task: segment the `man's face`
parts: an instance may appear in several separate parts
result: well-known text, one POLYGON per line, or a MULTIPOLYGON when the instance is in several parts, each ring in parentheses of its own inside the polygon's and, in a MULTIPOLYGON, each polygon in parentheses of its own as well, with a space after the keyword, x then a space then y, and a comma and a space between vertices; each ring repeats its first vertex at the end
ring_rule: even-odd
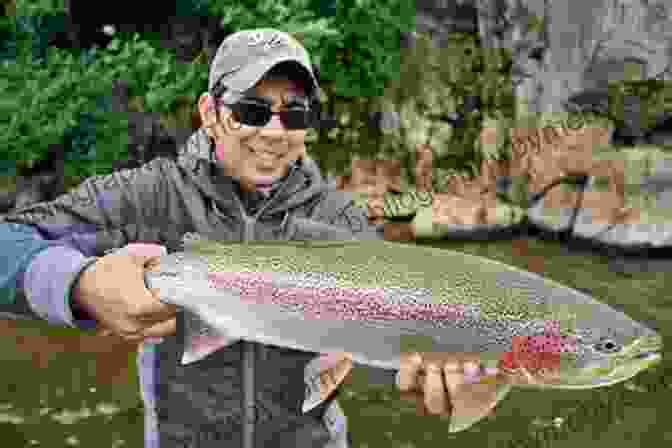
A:
MULTIPOLYGON (((220 108, 219 121, 216 120, 214 110, 208 110, 208 94, 203 94, 199 102, 199 107, 203 123, 209 135, 215 139, 217 158, 223 165, 227 175, 239 178, 243 188, 251 192, 259 186, 267 185, 287 174, 289 163, 294 162, 305 154, 305 142, 306 130, 289 130, 285 128, 278 115, 273 115, 270 121, 263 127, 254 127, 241 124, 233 116, 230 111, 220 108)), ((254 97, 266 98, 272 105, 272 111, 277 112, 285 107, 290 102, 297 98, 305 99, 305 93, 298 84, 286 79, 261 80, 253 90, 254 97)))

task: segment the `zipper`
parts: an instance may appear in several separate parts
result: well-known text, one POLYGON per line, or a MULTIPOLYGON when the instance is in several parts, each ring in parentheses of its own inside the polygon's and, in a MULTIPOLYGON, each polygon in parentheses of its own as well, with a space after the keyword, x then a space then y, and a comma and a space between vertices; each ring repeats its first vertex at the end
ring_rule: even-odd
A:
MULTIPOLYGON (((242 438, 242 448, 254 448, 254 440, 256 417, 256 397, 255 378, 254 374, 256 357, 265 358, 266 353, 265 349, 262 345, 242 340, 241 345, 242 381, 242 387, 241 406, 243 413, 242 438)), ((242 231, 241 239, 244 243, 254 238, 254 230, 256 222, 265 210, 276 201, 280 194, 286 189, 294 175, 294 168, 285 182, 275 193, 257 212, 252 218, 248 215, 243 204, 238 195, 234 195, 236 199, 244 225, 242 231)), ((283 226, 286 224, 288 211, 283 220, 283 226)), ((213 205, 216 205, 213 200, 213 205)))

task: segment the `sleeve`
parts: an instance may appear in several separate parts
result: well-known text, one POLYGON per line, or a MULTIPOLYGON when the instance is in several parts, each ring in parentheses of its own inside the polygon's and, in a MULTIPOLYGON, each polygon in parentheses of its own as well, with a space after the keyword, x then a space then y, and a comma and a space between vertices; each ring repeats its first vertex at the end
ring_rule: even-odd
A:
POLYGON ((105 176, 95 176, 86 180, 78 187, 52 201, 35 204, 9 214, 0 225, 0 242, 3 248, 0 276, 0 312, 10 317, 42 318, 53 324, 86 328, 96 325, 88 318, 75 319, 70 296, 80 273, 99 257, 110 251, 136 241, 155 242, 160 240, 157 206, 166 164, 172 162, 165 159, 155 159, 139 168, 121 171, 105 176))

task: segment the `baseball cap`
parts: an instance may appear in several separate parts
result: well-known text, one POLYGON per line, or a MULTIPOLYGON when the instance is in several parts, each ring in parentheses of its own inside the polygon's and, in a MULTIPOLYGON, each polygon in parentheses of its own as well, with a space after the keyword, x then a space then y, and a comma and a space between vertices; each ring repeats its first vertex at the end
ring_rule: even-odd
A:
POLYGON ((225 39, 219 47, 211 64, 209 76, 209 92, 216 95, 221 93, 221 88, 225 87, 235 92, 222 94, 227 101, 229 96, 235 102, 236 92, 244 92, 253 87, 271 68, 280 63, 290 61, 297 63, 299 70, 307 81, 306 85, 309 90, 308 94, 312 97, 318 96, 319 88, 312 66, 308 52, 298 41, 289 34, 272 28, 259 28, 261 29, 243 30, 232 34, 225 39))

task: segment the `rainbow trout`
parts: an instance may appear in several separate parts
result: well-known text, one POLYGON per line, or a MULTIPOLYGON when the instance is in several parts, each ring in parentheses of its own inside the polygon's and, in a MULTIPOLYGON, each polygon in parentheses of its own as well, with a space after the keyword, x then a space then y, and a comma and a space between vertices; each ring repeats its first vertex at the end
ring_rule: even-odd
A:
MULTIPOLYGON (((661 360, 662 341, 659 334, 616 310, 579 291, 497 261, 450 250, 381 241, 306 241, 220 242, 185 238, 184 251, 159 257, 156 265, 145 272, 147 287, 158 289, 160 300, 184 308, 185 342, 183 364, 208 356, 208 338, 220 340, 211 347, 218 348, 240 339, 324 354, 344 351, 352 355, 353 371, 366 370, 371 384, 394 384, 402 352, 421 351, 457 353, 478 353, 486 366, 499 367, 498 375, 488 378, 496 382, 500 401, 512 387, 583 389, 608 386, 628 379, 661 360)), ((318 404, 321 393, 308 385, 304 411, 318 404)), ((464 430, 481 418, 451 422, 451 432, 464 430)))

